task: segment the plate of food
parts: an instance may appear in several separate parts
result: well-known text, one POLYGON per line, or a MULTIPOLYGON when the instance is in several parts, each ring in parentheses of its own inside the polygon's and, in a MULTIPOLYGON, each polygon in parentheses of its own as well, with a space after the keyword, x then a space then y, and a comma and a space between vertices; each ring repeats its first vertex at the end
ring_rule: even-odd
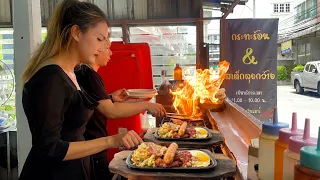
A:
POLYGON ((126 92, 129 97, 136 98, 152 98, 156 96, 157 94, 158 96, 157 90, 155 89, 128 89, 126 92))
POLYGON ((129 89, 128 88, 127 93, 132 94, 152 94, 157 93, 157 90, 155 89, 129 89))
POLYGON ((209 170, 213 168, 217 165, 217 162, 210 152, 211 151, 206 150, 188 149, 179 149, 177 144, 173 142, 169 147, 158 145, 152 142, 144 142, 126 158, 126 163, 129 168, 144 170, 163 171, 183 171, 188 172, 194 170, 198 171, 201 170, 209 170))
POLYGON ((160 140, 171 140, 188 141, 207 140, 211 139, 212 135, 209 130, 205 127, 189 126, 187 126, 187 122, 183 122, 181 125, 173 123, 174 122, 164 122, 157 130, 154 134, 155 137, 160 140))

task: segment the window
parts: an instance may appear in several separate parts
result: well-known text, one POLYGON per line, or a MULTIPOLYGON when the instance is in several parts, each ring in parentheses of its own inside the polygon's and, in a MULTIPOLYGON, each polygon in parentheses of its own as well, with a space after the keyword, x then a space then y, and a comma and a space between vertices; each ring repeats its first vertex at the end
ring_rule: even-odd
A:
POLYGON ((284 12, 284 4, 280 4, 280 12, 284 12))
POLYGON ((291 4, 287 3, 285 5, 285 12, 290 12, 290 5, 291 4))
POLYGON ((279 5, 278 4, 274 4, 274 12, 279 12, 279 5))
POLYGON ((210 54, 209 57, 213 59, 219 59, 220 55, 218 54, 210 54))
POLYGON ((308 73, 310 66, 310 64, 307 64, 305 67, 305 71, 307 71, 308 73))
MULTIPOLYGON (((136 26, 129 28, 130 35, 129 35, 131 43, 138 43, 140 42, 149 43, 151 53, 152 67, 153 79, 154 85, 157 89, 162 82, 161 75, 161 70, 167 70, 167 78, 172 78, 174 68, 176 63, 179 63, 184 71, 184 73, 186 69, 190 69, 192 75, 195 70, 196 66, 196 26, 136 26)), ((215 37, 209 36, 208 38, 213 38, 215 37)))
POLYGON ((317 13, 318 5, 317 0, 307 0, 303 2, 296 7, 297 9, 297 14, 295 16, 295 23, 297 23, 303 20, 310 18, 312 19, 317 17, 317 13))
POLYGON ((276 13, 286 13, 290 12, 290 3, 275 3, 277 4, 273 4, 273 8, 274 8, 273 12, 276 13))
MULTIPOLYGON (((315 70, 317 70, 315 66, 314 65, 310 65, 310 69, 309 72, 313 72, 315 70)), ((315 71, 315 72, 316 72, 317 71, 315 71)))
MULTIPOLYGON (((0 28, 0 67, 6 66, 11 72, 6 71, 10 77, 10 74, 14 76, 14 51, 13 28, 0 28)), ((11 78, 7 77, 5 78, 8 79, 3 82, 2 78, 0 81, 1 85, 0 86, 0 113, 4 112, 9 115, 8 116, 8 120, 15 126, 16 113, 15 108, 15 85, 13 79, 11 82, 11 78), (13 92, 7 91, 8 89, 12 90, 13 87, 13 92)), ((0 73, 3 73, 2 69, 0 73)))
POLYGON ((306 18, 313 18, 317 16, 317 0, 307 0, 305 3, 306 14, 306 18))

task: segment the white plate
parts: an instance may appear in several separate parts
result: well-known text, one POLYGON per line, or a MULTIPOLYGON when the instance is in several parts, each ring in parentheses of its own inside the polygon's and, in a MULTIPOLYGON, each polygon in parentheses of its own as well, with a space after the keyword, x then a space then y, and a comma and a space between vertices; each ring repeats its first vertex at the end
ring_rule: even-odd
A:
POLYGON ((127 90, 128 94, 153 94, 157 93, 157 90, 155 89, 129 89, 127 90))
POLYGON ((152 94, 130 94, 127 96, 134 98, 152 98, 158 95, 158 93, 154 93, 152 94))

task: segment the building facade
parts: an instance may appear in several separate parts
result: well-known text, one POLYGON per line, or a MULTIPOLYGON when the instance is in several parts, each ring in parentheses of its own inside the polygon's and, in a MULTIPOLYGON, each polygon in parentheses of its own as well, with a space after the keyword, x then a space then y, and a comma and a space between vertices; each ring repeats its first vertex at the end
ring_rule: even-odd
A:
POLYGON ((320 36, 319 32, 320 28, 319 23, 319 10, 320 0, 294 0, 294 12, 293 16, 288 19, 280 24, 279 25, 279 41, 278 39, 279 46, 279 51, 283 59, 287 59, 289 56, 292 60, 291 64, 305 64, 310 61, 315 61, 320 59, 320 36), (284 51, 283 44, 287 44, 291 47, 291 51, 284 51), (291 25, 284 24, 287 22, 291 23, 291 25))

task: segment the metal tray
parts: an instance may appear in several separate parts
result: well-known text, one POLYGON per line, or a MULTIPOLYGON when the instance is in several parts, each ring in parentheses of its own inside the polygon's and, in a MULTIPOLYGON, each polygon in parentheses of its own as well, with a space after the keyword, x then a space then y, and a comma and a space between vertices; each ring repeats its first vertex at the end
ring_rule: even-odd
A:
MULTIPOLYGON (((159 127, 157 130, 154 134, 155 138, 161 140, 176 141, 201 141, 210 140, 212 138, 212 134, 209 130, 209 129, 205 127, 200 127, 204 129, 208 132, 208 136, 205 138, 163 138, 159 136, 158 131, 159 127)), ((197 126, 188 126, 191 127, 199 127, 197 126)))
POLYGON ((178 151, 181 150, 198 150, 203 152, 207 154, 210 158, 210 165, 206 167, 189 167, 185 168, 179 167, 170 168, 152 167, 142 167, 134 165, 133 166, 133 162, 131 160, 132 156, 134 151, 130 153, 126 160, 126 165, 127 163, 128 168, 140 170, 147 171, 171 171, 188 173, 189 172, 194 172, 207 171, 211 170, 217 166, 217 162, 215 158, 214 158, 212 154, 209 150, 201 149, 193 149, 179 148, 178 151))

